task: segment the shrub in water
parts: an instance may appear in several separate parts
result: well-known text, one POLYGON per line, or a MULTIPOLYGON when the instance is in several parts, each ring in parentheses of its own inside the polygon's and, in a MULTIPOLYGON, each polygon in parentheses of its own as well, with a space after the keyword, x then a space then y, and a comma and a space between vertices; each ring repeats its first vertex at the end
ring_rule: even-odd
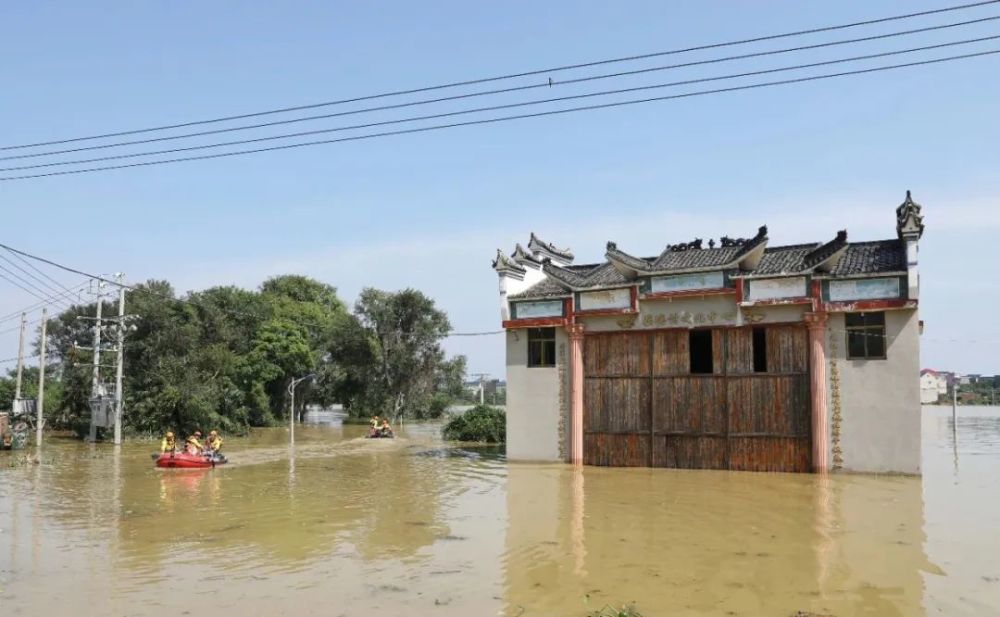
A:
POLYGON ((452 417, 443 428, 442 434, 446 440, 500 444, 505 444, 505 411, 485 405, 478 405, 462 414, 452 417))

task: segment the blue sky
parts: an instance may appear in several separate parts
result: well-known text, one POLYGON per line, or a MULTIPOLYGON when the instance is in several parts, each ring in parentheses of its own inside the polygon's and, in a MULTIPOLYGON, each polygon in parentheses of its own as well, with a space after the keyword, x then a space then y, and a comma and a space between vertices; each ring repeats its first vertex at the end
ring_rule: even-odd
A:
MULTIPOLYGON (((266 276, 287 271, 308 274, 335 285, 351 303, 362 286, 419 288, 435 298, 460 332, 499 329, 497 282, 489 262, 497 246, 509 250, 531 232, 575 250, 579 261, 600 259, 607 239, 636 254, 657 253, 666 243, 725 235, 746 236, 768 223, 773 244, 831 239, 844 226, 854 241, 894 236, 893 210, 909 188, 923 205, 928 228, 921 246, 923 366, 983 373, 1000 372, 1000 326, 993 321, 1000 290, 990 268, 1000 222, 999 55, 967 61, 836 80, 547 118, 209 161, 0 184, 1 241, 92 271, 125 271, 131 280, 167 278, 183 291, 221 284, 257 285, 266 276)), ((946 5, 938 2, 643 2, 369 3, 289 2, 3 3, 0 7, 0 146, 233 114, 860 20, 946 5)), ((996 34, 997 23, 820 52, 554 90, 556 95, 758 69, 996 34)), ((503 374, 502 336, 449 340, 448 350, 469 355, 470 370, 503 374)), ((1000 14, 999 6, 793 41, 803 44, 1000 14)), ((30 296, 0 280, 0 315, 34 302, 30 296)), ((868 66, 1000 47, 998 41, 872 63, 868 66)), ((16 353, 14 334, 0 334, 0 359, 16 353)), ((261 135, 344 124, 335 120, 257 133, 261 135)), ((696 60, 735 52, 723 49, 683 57, 696 60)), ((503 102, 550 95, 547 91, 490 101, 503 102)), ((678 57, 634 64, 627 68, 673 63, 678 57)), ((791 46, 779 40, 753 50, 791 46)))

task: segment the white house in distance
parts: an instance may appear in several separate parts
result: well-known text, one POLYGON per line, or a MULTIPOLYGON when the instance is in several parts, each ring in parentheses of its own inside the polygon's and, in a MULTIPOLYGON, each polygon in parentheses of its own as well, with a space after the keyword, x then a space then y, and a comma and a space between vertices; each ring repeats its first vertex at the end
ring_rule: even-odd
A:
POLYGON ((943 372, 939 372, 932 369, 922 369, 920 376, 920 395, 922 404, 937 404, 942 396, 947 395, 951 378, 951 374, 943 372))
POLYGON ((498 250, 493 266, 499 276, 500 310, 507 339, 507 449, 510 460, 563 461, 593 465, 673 467, 768 471, 845 471, 920 473, 919 301, 918 244, 924 229, 920 207, 908 194, 895 213, 895 238, 870 242, 849 242, 846 230, 825 241, 770 247, 766 226, 750 237, 668 244, 658 256, 635 256, 609 241, 601 263, 577 265, 573 254, 532 234, 526 246, 517 245, 511 254, 498 250))

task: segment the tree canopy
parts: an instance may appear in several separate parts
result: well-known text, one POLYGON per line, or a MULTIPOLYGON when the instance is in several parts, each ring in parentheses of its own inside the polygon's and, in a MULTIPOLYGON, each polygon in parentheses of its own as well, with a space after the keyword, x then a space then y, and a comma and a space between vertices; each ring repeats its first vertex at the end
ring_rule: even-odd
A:
MULTIPOLYGON (((225 285, 179 296, 167 281, 149 281, 128 292, 127 312, 138 316, 125 344, 124 397, 126 430, 142 433, 216 428, 229 432, 243 432, 250 427, 271 425, 288 419, 287 387, 291 380, 313 372, 317 379, 297 386, 295 413, 302 414, 307 405, 341 403, 354 416, 372 413, 394 417, 426 417, 439 415, 460 394, 466 361, 461 356, 447 361, 439 343, 451 328, 446 315, 418 290, 391 292, 364 289, 351 314, 332 286, 303 276, 287 275, 268 279, 255 291, 225 285)), ((76 347, 91 345, 93 321, 77 317, 95 315, 96 304, 74 306, 48 321, 49 372, 47 376, 46 403, 51 425, 84 430, 89 417, 92 353, 76 347)), ((100 364, 113 362, 114 324, 109 322, 103 335, 105 347, 100 364)), ((0 408, 8 406, 13 396, 12 378, 0 378, 0 408)), ((38 370, 26 368, 23 389, 25 397, 33 396, 38 370)), ((105 316, 117 315, 117 306, 107 301, 102 309, 105 316)), ((114 372, 104 368, 103 381, 110 381, 114 372)))

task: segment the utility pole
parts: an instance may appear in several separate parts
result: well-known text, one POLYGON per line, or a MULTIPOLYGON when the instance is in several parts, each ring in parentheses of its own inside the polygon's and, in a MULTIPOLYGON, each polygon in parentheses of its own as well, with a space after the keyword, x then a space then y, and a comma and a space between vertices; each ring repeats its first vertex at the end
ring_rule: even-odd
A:
POLYGON ((481 373, 473 374, 474 377, 479 377, 479 402, 482 406, 485 402, 485 377, 489 376, 489 374, 481 373))
POLYGON ((103 297, 102 289, 105 284, 101 281, 97 281, 97 295, 96 313, 93 331, 93 366, 91 400, 91 420, 89 438, 91 442, 95 442, 97 437, 95 419, 93 415, 103 402, 100 392, 100 358, 102 325, 102 319, 103 297))
POLYGON ((21 319, 19 343, 17 362, 16 379, 15 393, 14 400, 17 401, 21 398, 21 392, 23 365, 23 357, 24 341, 27 322, 26 319, 26 313, 22 312, 21 319))
POLYGON ((289 384, 288 389, 291 404, 290 411, 289 430, 290 428, 290 444, 294 447, 295 437, 295 433, 294 429, 295 425, 295 389, 300 382, 316 377, 314 372, 302 377, 294 379, 289 384))
MULTIPOLYGON (((117 328, 117 351, 115 405, 114 440, 114 445, 121 445, 122 441, 123 383, 123 360, 125 329, 125 290, 124 286, 119 286, 119 306, 117 328)), ((119 275, 119 283, 121 283, 121 275, 119 275)))
POLYGON ((47 315, 47 309, 43 307, 42 312, 41 339, 40 346, 38 391, 37 410, 36 433, 36 448, 41 448, 43 431, 44 417, 44 393, 46 362, 47 315))
POLYGON ((957 396, 959 385, 959 378, 958 374, 954 374, 953 379, 953 389, 952 387, 953 401, 952 409, 953 415, 953 427, 957 430, 957 396))

